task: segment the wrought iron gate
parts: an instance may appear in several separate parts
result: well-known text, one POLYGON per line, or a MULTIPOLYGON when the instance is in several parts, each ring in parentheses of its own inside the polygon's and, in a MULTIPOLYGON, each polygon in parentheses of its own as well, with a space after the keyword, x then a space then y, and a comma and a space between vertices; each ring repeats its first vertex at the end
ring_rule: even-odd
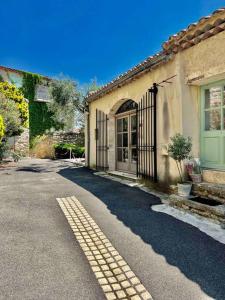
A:
POLYGON ((138 104, 137 113, 137 176, 145 179, 149 179, 155 182, 157 181, 157 116, 156 112, 157 104, 156 100, 158 91, 157 84, 154 83, 152 87, 146 93, 138 104))
POLYGON ((96 127, 95 131, 96 147, 96 169, 98 170, 102 170, 104 171, 108 169, 108 131, 107 133, 108 127, 108 119, 107 115, 103 112, 99 110, 96 109, 96 127))

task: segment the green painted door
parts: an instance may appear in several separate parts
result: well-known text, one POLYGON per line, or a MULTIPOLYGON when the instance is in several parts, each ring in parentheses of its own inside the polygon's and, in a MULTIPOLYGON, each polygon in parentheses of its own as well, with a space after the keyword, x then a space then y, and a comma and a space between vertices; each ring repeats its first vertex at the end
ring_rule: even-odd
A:
POLYGON ((220 169, 225 169, 225 81, 215 83, 202 87, 201 92, 201 159, 203 167, 209 168, 220 169))

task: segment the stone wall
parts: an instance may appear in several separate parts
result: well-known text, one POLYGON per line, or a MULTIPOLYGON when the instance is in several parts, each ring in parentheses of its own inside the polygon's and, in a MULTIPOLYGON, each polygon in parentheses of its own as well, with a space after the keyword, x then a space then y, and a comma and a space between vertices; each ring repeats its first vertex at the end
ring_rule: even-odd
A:
POLYGON ((66 143, 77 144, 81 146, 84 146, 84 133, 82 132, 76 133, 78 132, 54 132, 52 136, 54 142, 57 143, 66 143))
POLYGON ((29 129, 25 127, 23 133, 19 136, 12 137, 8 140, 10 147, 12 150, 20 152, 23 156, 28 156, 29 154, 29 129))

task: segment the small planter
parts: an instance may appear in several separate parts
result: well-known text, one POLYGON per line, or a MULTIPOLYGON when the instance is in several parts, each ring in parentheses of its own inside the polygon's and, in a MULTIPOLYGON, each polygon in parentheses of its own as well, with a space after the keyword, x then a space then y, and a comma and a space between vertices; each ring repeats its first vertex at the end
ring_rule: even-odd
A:
POLYGON ((188 183, 184 183, 180 184, 179 183, 177 184, 178 188, 178 195, 182 197, 188 198, 189 197, 191 192, 192 184, 188 183))
POLYGON ((190 176, 194 184, 195 183, 201 183, 202 181, 202 175, 200 174, 191 174, 190 176))

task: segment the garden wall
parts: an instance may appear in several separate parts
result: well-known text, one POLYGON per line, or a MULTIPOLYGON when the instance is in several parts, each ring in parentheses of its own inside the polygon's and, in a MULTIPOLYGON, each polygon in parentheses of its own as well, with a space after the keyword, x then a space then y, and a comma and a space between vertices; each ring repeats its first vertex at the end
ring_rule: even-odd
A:
POLYGON ((84 146, 84 133, 82 132, 76 133, 78 132, 54 132, 52 136, 54 142, 57 143, 70 143, 82 146, 84 146))

